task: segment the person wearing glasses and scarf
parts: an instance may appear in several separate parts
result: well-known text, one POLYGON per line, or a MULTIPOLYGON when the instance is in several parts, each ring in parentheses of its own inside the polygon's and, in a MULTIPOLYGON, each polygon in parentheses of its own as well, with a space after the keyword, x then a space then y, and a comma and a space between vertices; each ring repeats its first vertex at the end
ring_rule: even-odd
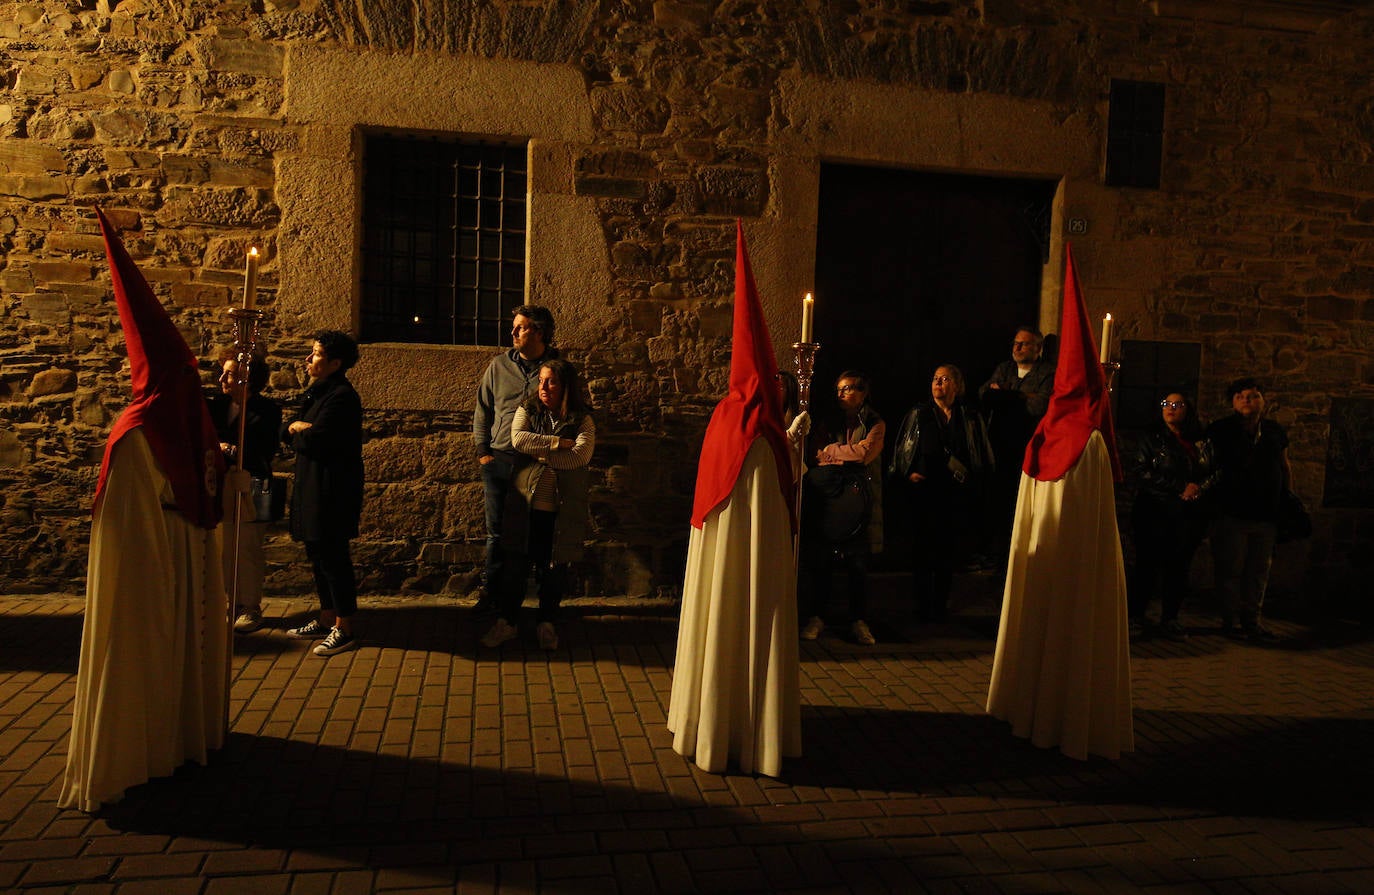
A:
POLYGON ((1170 392, 1160 401, 1161 416, 1141 438, 1136 459, 1139 485, 1132 511, 1132 531, 1136 557, 1128 585, 1128 607, 1132 637, 1145 632, 1145 612, 1156 591, 1161 598, 1160 635, 1179 642, 1188 638, 1177 618, 1188 591, 1188 577, 1192 559, 1206 532, 1208 502, 1205 498, 1215 479, 1211 444, 1205 437, 1191 401, 1179 392, 1170 392))

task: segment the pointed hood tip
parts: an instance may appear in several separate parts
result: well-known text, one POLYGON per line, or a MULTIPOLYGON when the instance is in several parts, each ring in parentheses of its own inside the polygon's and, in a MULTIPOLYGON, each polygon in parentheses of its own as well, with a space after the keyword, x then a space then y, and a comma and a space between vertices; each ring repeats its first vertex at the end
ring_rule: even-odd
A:
POLYGON ((1060 334, 1060 352, 1056 365, 1054 390, 1046 412, 1027 447, 1023 467, 1024 472, 1040 481, 1052 481, 1062 477, 1077 461, 1093 430, 1100 430, 1107 444, 1114 480, 1119 483, 1123 478, 1117 447, 1105 373, 1093 337, 1070 243, 1065 243, 1065 266, 1060 334))
POLYGON ((794 532, 796 524, 795 509, 790 486, 791 456, 782 424, 781 396, 776 381, 777 363, 754 280, 741 219, 736 219, 736 262, 729 391, 714 409, 703 443, 693 507, 692 526, 700 527, 706 516, 729 497, 750 446, 759 437, 765 438, 774 452, 780 487, 790 507, 794 532))

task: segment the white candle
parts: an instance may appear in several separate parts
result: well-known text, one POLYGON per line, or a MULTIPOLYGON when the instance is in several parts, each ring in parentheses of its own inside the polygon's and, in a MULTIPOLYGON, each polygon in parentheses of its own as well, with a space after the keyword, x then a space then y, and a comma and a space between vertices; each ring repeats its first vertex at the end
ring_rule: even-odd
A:
POLYGON ((256 247, 250 247, 247 254, 245 273, 245 279, 243 299, 243 308, 250 311, 255 307, 258 258, 258 251, 256 247))
POLYGON ((802 308, 802 324, 801 337, 800 341, 803 343, 811 343, 813 334, 814 316, 814 300, 811 293, 807 292, 804 298, 802 308))
POLYGON ((1109 313, 1103 318, 1100 351, 1100 362, 1104 364, 1108 363, 1110 358, 1110 344, 1113 325, 1112 315, 1109 313))

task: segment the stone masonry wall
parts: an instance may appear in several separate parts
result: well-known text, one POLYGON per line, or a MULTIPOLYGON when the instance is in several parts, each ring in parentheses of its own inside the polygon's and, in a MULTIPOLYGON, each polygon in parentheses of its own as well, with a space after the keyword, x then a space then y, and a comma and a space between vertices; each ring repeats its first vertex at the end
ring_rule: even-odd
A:
MULTIPOLYGON (((1319 507, 1331 397, 1374 397, 1374 169, 1374 15, 1346 2, 1011 2, 1007 0, 600 0, 445 2, 46 0, 0 5, 0 593, 81 588, 92 493, 106 434, 129 395, 124 350, 91 206, 101 203, 194 348, 207 358, 231 337, 225 310, 240 290, 243 250, 255 242, 265 249, 261 280, 274 397, 287 400, 301 389, 309 332, 352 320, 347 294, 314 306, 280 262, 314 255, 320 270, 352 271, 351 249, 303 238, 287 211, 302 205, 291 177, 329 137, 328 123, 300 116, 293 65, 318 50, 401 63, 448 58, 523 64, 533 86, 570 71, 589 119, 536 149, 568 175, 547 188, 557 214, 592 215, 591 243, 564 249, 555 232, 532 232, 530 253, 584 252, 586 278, 552 269, 531 279, 530 300, 547 300, 566 324, 562 348, 585 367, 599 411, 586 591, 615 594, 673 593, 680 583, 696 451, 728 372, 734 217, 744 218, 763 286, 805 287, 814 250, 815 198, 802 184, 822 159, 1063 177, 1054 246, 1070 217, 1090 222, 1074 250, 1093 307, 1112 307, 1125 337, 1202 343, 1204 411, 1215 417, 1226 380, 1251 373, 1273 381, 1277 418, 1291 430, 1298 492, 1319 507), (1163 81, 1169 90, 1162 190, 1107 189, 1100 184, 1108 80, 1113 77, 1163 81), (885 143, 875 121, 911 129, 885 143)), ((357 552, 366 590, 469 591, 482 549, 481 491, 471 453, 469 400, 438 408, 378 397, 367 413, 368 502, 357 552)), ((1318 535, 1288 565, 1292 580, 1353 594, 1369 567, 1370 510, 1317 511, 1318 535)), ((383 397, 389 376, 416 372, 415 354, 364 346, 359 389, 383 397)), ((280 531, 272 538, 270 593, 309 588, 298 550, 280 531)), ((793 329, 792 305, 764 290, 774 332, 793 329)), ((452 354, 462 371, 478 370, 492 350, 452 354)), ((455 375, 442 362, 417 369, 440 384, 455 375)), ((332 88, 364 99, 374 86, 345 80, 332 88)), ((419 98, 447 85, 403 84, 419 98)), ((496 83, 459 85, 480 95, 496 83)))

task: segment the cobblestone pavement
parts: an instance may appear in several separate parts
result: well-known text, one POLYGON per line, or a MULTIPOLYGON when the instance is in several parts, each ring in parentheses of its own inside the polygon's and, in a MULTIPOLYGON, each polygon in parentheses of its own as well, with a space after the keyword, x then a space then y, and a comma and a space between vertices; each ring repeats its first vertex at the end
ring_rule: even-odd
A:
POLYGON ((1188 642, 1147 641, 1132 647, 1137 751, 1119 761, 1078 762, 1020 741, 983 713, 996 622, 990 611, 933 630, 876 624, 877 648, 855 647, 833 631, 801 649, 806 757, 789 764, 785 780, 701 773, 674 753, 665 727, 676 610, 651 604, 576 605, 557 651, 543 653, 526 629, 520 642, 488 651, 467 606, 439 598, 364 600, 361 649, 325 660, 284 634, 286 623, 311 609, 304 599, 269 601, 270 629, 239 639, 233 669, 232 734, 210 763, 140 787, 98 817, 54 808, 64 764, 81 622, 79 598, 0 597, 0 891, 154 893, 498 892, 613 893, 765 891, 939 893, 1374 893, 1374 707, 1374 647, 1366 627, 1319 630, 1276 623, 1285 640, 1272 648, 1234 642, 1198 626, 1188 642))

